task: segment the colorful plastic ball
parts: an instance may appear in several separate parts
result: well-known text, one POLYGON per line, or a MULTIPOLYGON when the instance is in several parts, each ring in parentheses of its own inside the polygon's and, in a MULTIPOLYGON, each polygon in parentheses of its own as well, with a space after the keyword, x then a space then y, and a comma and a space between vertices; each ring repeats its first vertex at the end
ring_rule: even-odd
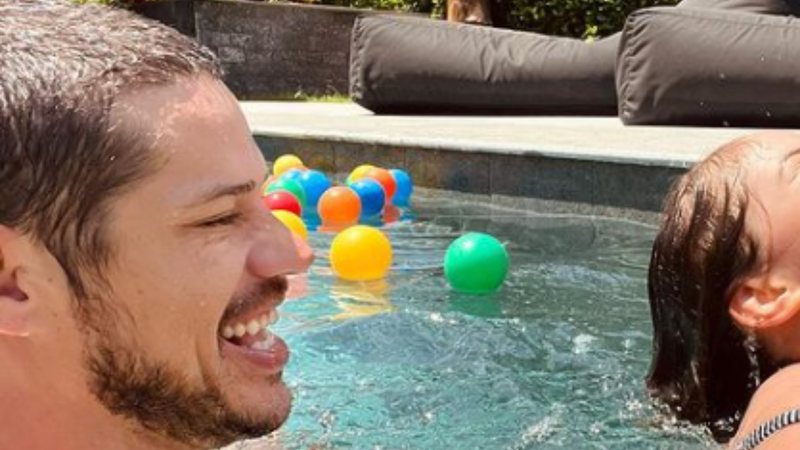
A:
POLYGON ((509 264, 509 257, 503 245, 495 238, 487 234, 473 232, 464 235, 454 241, 447 249, 444 260, 444 271, 447 279, 453 289, 460 292, 477 294, 493 292, 501 286, 508 272, 509 264))
POLYGON ((302 184, 300 180, 303 174, 306 170, 298 168, 293 168, 284 172, 278 179, 286 179, 295 181, 302 184))
POLYGON ((303 187, 306 194, 306 201, 309 206, 316 206, 323 193, 331 187, 331 182, 324 173, 316 170, 306 170, 300 177, 299 182, 303 187))
POLYGON ((306 197, 305 192, 301 184, 297 181, 286 179, 280 179, 268 185, 265 194, 266 194, 280 190, 285 190, 295 195, 302 205, 306 205, 306 197))
POLYGON ((321 219, 314 208, 305 207, 301 216, 301 217, 309 231, 317 231, 322 224, 321 219))
POLYGON ((321 197, 317 206, 317 210, 323 224, 329 227, 347 226, 356 224, 361 214, 361 202, 355 191, 348 187, 339 186, 328 189, 321 197))
POLYGON ((272 214, 291 231, 305 240, 308 236, 308 232, 305 225, 300 217, 290 212, 282 210, 272 211, 272 214))
POLYGON ((298 199, 291 192, 283 190, 278 190, 269 193, 263 197, 263 204, 269 209, 273 211, 281 210, 290 212, 301 217, 302 213, 302 207, 298 199))
POLYGON ((347 178, 346 183, 349 185, 363 178, 367 172, 376 167, 369 164, 363 164, 353 169, 347 178))
POLYGON ((361 217, 370 217, 379 214, 382 210, 386 202, 385 194, 382 186, 375 180, 365 178, 355 182, 350 185, 351 189, 356 192, 361 202, 361 217))
POLYGON ((332 268, 335 274, 340 278, 351 281, 366 281, 384 278, 388 272, 392 261, 392 250, 390 241, 383 233, 375 228, 361 225, 357 225, 344 230, 333 239, 330 251, 330 259, 332 268))
POLYGON ((389 204, 384 206, 383 215, 383 220, 385 224, 390 224, 396 222, 401 218, 402 212, 397 206, 389 204))
POLYGON ((291 169, 296 168, 300 168, 305 167, 301 159, 295 155, 291 154, 286 154, 277 158, 274 163, 272 172, 276 177, 280 177, 283 173, 291 169))
POLYGON ((367 171, 364 178, 372 179, 380 183, 384 190, 386 198, 386 202, 390 203, 395 194, 397 185, 395 180, 391 173, 388 170, 380 168, 374 168, 367 171))
POLYGON ((392 200, 395 205, 406 206, 409 204, 410 198, 413 192, 413 183, 409 174, 403 170, 399 169, 391 169, 389 172, 391 173, 395 180, 397 187, 395 194, 392 200))
POLYGON ((261 187, 261 191, 262 195, 266 195, 268 186, 273 183, 277 179, 272 175, 271 175, 267 177, 267 179, 262 183, 261 187))

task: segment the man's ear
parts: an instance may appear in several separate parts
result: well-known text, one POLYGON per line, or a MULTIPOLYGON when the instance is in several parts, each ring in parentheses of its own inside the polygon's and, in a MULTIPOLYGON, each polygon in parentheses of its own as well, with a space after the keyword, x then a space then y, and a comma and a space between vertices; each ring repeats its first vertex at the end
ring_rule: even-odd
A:
POLYGON ((758 276, 747 279, 735 289, 729 303, 729 313, 736 323, 742 328, 752 330, 765 329, 780 326, 795 317, 800 311, 800 287, 795 284, 783 282, 776 277, 758 276))
POLYGON ((18 233, 12 229, 0 224, 0 338, 7 337, 22 337, 28 335, 28 319, 31 313, 28 297, 19 284, 20 264, 14 244, 19 237, 18 233))

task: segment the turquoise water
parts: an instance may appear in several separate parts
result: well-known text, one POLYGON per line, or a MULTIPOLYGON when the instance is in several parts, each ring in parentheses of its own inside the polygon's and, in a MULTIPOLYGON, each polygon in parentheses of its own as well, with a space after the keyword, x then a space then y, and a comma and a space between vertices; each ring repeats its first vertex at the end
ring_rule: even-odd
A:
POLYGON ((639 224, 591 217, 538 215, 434 198, 420 198, 400 221, 384 226, 395 248, 395 269, 386 281, 361 284, 337 281, 330 272, 325 255, 333 235, 314 232, 309 240, 319 256, 305 283, 307 297, 285 302, 276 329, 289 343, 293 355, 285 376, 295 394, 294 412, 279 435, 284 449, 369 449, 705 449, 713 446, 700 429, 675 425, 657 414, 647 400, 643 385, 651 344, 645 279, 653 228, 639 224), (444 251, 451 241, 467 230, 492 233, 508 246, 513 268, 501 292, 480 297, 451 293, 440 270, 444 251))

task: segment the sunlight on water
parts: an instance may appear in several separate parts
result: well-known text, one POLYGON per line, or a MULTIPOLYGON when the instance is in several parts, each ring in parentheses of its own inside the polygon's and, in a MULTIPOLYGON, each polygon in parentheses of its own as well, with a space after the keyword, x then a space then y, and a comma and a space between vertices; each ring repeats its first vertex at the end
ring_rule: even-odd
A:
POLYGON ((319 257, 302 287, 308 297, 285 303, 277 330, 292 348, 292 359, 285 375, 295 394, 293 414, 277 438, 285 449, 358 449, 697 449, 712 448, 711 442, 700 429, 677 426, 657 414, 648 401, 643 386, 651 343, 645 279, 653 228, 639 224, 578 216, 544 216, 429 198, 415 204, 413 220, 402 220, 386 227, 395 248, 395 268, 387 280, 357 284, 335 280, 327 266, 326 252, 333 235, 312 234, 311 242, 319 257), (501 292, 479 298, 449 291, 440 268, 447 245, 464 231, 490 232, 507 245, 513 268, 501 292))

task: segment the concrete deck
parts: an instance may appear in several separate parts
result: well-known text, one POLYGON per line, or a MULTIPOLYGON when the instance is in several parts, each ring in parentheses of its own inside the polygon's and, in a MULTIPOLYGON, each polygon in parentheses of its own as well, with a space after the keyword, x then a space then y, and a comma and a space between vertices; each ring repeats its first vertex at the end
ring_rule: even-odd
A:
POLYGON ((560 117, 510 117, 376 116, 354 104, 337 103, 240 102, 258 143, 269 160, 285 152, 296 152, 310 165, 328 171, 343 173, 364 162, 408 169, 419 186, 451 190, 488 197, 490 201, 510 206, 598 214, 621 215, 620 209, 652 213, 659 210, 663 196, 674 177, 723 143, 755 130, 681 127, 626 127, 616 118, 560 117))
POLYGON ((611 117, 520 117, 377 116, 354 104, 340 103, 241 102, 251 127, 256 134, 303 139, 321 139, 331 141, 456 150, 468 152, 485 152, 505 154, 546 156, 560 158, 677 167, 687 167, 721 144, 754 130, 741 129, 674 127, 625 127, 619 119, 611 117))

